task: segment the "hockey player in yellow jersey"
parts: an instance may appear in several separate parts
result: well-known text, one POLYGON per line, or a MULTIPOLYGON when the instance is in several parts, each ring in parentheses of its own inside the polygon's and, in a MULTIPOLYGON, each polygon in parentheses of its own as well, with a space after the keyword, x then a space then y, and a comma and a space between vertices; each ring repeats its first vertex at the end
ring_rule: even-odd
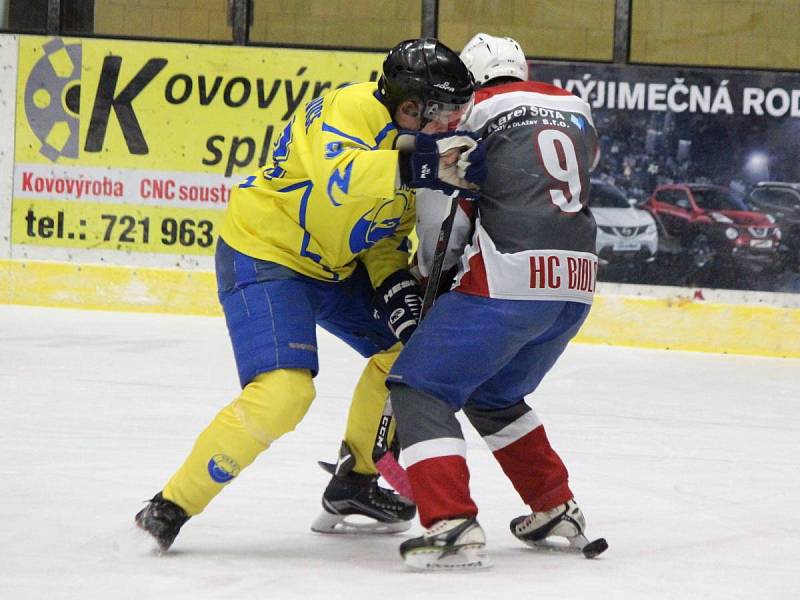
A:
POLYGON ((433 38, 402 41, 386 55, 380 82, 356 84, 332 91, 308 103, 286 127, 276 143, 271 165, 246 178, 233 190, 218 241, 215 258, 218 291, 231 339, 242 391, 201 433, 184 464, 136 516, 136 524, 153 536, 163 552, 170 547, 183 524, 198 513, 260 453, 301 421, 315 396, 313 378, 318 370, 316 324, 337 336, 369 360, 353 395, 339 468, 323 494, 323 506, 329 517, 323 531, 337 531, 349 513, 373 516, 379 532, 406 530, 415 513, 414 505, 389 490, 379 487, 371 452, 387 391, 384 380, 401 346, 416 328, 421 304, 417 283, 408 272, 408 240, 414 220, 414 188, 425 187, 447 191, 475 190, 486 174, 482 149, 471 136, 445 130, 469 108, 475 82, 457 54, 433 38))

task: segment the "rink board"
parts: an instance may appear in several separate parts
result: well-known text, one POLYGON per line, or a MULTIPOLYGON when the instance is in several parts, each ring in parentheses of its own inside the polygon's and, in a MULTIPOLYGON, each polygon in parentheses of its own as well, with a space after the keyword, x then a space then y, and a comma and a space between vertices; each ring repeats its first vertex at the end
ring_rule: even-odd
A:
MULTIPOLYGON (((7 133, 0 140, 0 303, 199 315, 219 315, 212 270, 214 241, 230 187, 258 164, 267 164, 277 134, 310 97, 348 82, 375 78, 382 54, 375 53, 266 48, 224 48, 191 44, 156 44, 138 41, 0 35, 0 39, 0 129, 7 133), (101 99, 114 98, 135 75, 142 81, 132 105, 137 117, 124 123, 115 116, 99 138, 91 134, 91 120, 72 113, 66 94, 80 82, 80 106, 97 107, 101 99), (144 145, 133 149, 128 141, 133 129, 144 145)), ((800 358, 800 300, 786 295, 710 292, 697 299, 692 289, 600 285, 592 312, 578 339, 590 343, 800 358)))
MULTIPOLYGON (((578 342, 681 350, 800 358, 800 337, 792 333, 800 330, 800 307, 792 296, 777 294, 756 294, 703 291, 705 300, 694 299, 694 291, 682 288, 646 288, 639 286, 607 286, 611 293, 598 293, 588 320, 577 339, 578 342)), ((93 309, 201 315, 221 315, 216 296, 213 272, 89 265, 38 261, 0 261, 0 303, 93 309)))

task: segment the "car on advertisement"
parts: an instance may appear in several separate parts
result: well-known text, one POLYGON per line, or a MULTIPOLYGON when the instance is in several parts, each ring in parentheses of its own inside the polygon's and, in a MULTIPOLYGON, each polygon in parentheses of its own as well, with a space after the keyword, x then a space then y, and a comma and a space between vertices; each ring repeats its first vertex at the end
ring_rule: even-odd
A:
POLYGON ((659 248, 660 252, 687 259, 690 271, 697 271, 714 267, 732 270, 742 269, 759 272, 780 268, 778 249, 781 239, 781 232, 774 219, 769 215, 749 209, 745 203, 733 195, 727 188, 715 185, 694 183, 659 185, 643 205, 654 217, 659 228, 659 248))
POLYGON ((609 183, 599 180, 592 180, 588 206, 597 224, 596 250, 602 270, 624 270, 633 274, 641 274, 649 263, 654 262, 658 247, 658 234, 656 224, 653 218, 648 212, 634 207, 635 201, 627 199, 620 189, 609 183))
POLYGON ((749 192, 746 198, 747 204, 754 209, 765 213, 774 218, 781 231, 781 237, 780 250, 784 258, 785 266, 800 272, 800 183, 778 182, 770 182, 766 181, 757 183, 749 192))

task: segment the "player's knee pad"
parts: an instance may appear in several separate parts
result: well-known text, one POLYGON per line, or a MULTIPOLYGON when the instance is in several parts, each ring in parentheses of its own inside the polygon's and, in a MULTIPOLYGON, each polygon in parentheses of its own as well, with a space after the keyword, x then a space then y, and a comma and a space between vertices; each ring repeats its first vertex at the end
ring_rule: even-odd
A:
POLYGON ((468 403, 463 407, 463 412, 477 432, 484 437, 493 435, 512 424, 517 423, 517 430, 524 427, 526 431, 540 424, 537 415, 530 406, 523 400, 502 409, 487 408, 468 403))
POLYGON ((401 445, 404 449, 414 444, 440 438, 463 438, 461 428, 455 415, 455 409, 447 403, 427 393, 402 384, 392 383, 391 388, 392 405, 398 425, 398 429, 401 445))
POLYGON ((268 445, 286 433, 292 431, 303 418, 315 396, 315 389, 310 371, 303 369, 281 369, 257 375, 245 388, 233 404, 234 413, 251 436, 263 443, 268 445))

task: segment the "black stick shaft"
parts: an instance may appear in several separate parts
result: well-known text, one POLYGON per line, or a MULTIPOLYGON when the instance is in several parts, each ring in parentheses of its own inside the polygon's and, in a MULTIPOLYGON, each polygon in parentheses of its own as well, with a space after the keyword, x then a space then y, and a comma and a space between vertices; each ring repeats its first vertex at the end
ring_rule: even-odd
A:
MULTIPOLYGON (((433 305, 440 282, 445 258, 458 206, 458 192, 453 192, 450 197, 450 206, 449 213, 443 222, 438 236, 431 268, 423 299, 422 316, 426 314, 427 310, 433 305)), ((379 424, 373 449, 373 460, 375 461, 388 451, 388 434, 393 415, 390 399, 388 395, 379 424)))
POLYGON ((423 299, 422 316, 424 316, 434 303, 439 286, 443 270, 444 263, 456 213, 458 206, 458 192, 454 192, 450 197, 450 209, 448 215, 443 222, 438 236, 431 268, 423 299))

